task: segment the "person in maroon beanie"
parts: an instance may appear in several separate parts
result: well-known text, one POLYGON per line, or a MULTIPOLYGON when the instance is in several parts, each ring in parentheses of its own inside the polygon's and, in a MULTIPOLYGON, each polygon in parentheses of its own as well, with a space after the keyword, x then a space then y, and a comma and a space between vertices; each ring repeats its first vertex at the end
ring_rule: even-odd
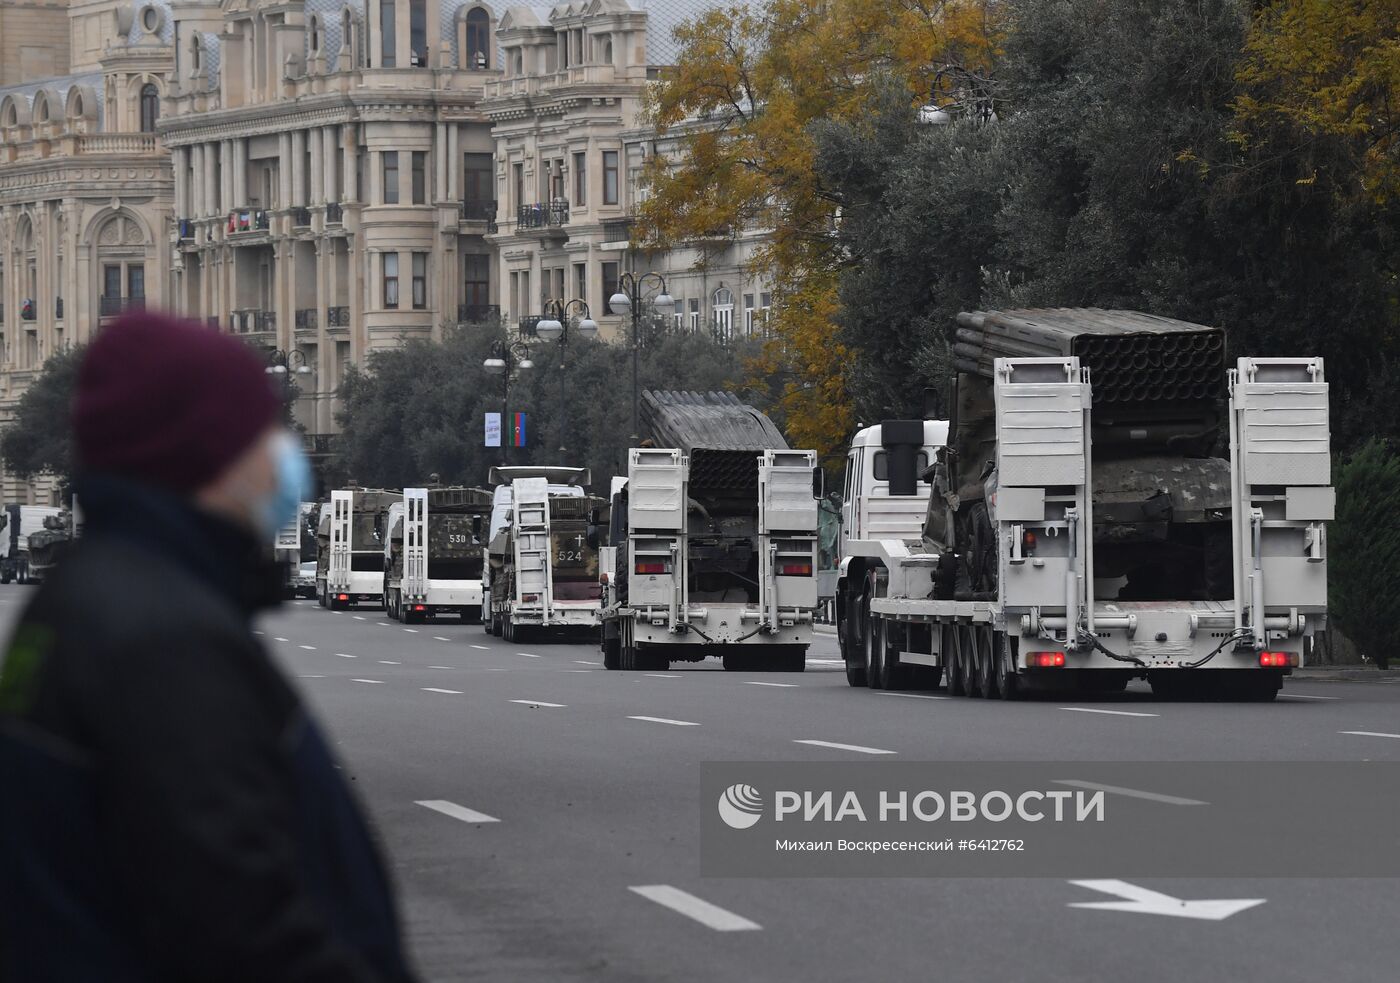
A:
POLYGON ((411 980, 390 883, 363 814, 299 697, 251 633, 251 617, 277 599, 279 582, 266 549, 278 527, 294 516, 310 475, 298 441, 280 423, 280 401, 259 358, 241 342, 206 328, 154 314, 135 314, 115 322, 92 343, 80 369, 73 413, 78 491, 85 511, 85 536, 29 602, 0 663, 0 980, 18 983, 392 983, 411 980))

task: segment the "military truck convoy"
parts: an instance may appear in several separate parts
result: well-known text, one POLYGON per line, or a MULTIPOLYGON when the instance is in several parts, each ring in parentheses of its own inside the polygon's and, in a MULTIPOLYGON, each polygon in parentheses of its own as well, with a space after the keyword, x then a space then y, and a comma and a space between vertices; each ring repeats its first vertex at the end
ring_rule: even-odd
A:
POLYGON ((1026 310, 960 314, 950 421, 894 420, 858 432, 848 454, 837 605, 838 635, 850 685, 885 689, 945 683, 952 694, 1015 699, 1033 687, 1121 690, 1131 678, 1146 678, 1156 693, 1270 700, 1303 657, 1305 640, 1326 624, 1326 522, 1333 518, 1327 388, 1321 358, 1241 358, 1227 374, 1221 330, 1132 312, 1092 310, 1026 310))
POLYGON ((816 609, 817 528, 821 478, 814 451, 793 451, 769 418, 727 393, 647 392, 642 395, 643 426, 656 446, 631 449, 626 482, 617 484, 607 513, 606 544, 601 547, 603 660, 607 669, 664 669, 673 661, 696 661, 718 655, 726 669, 803 671, 816 609))
POLYGON ((317 578, 318 601, 324 607, 339 609, 368 602, 376 607, 384 601, 385 536, 388 510, 395 502, 400 501, 403 492, 355 487, 332 491, 330 501, 322 507, 318 531, 317 578))
POLYGON ((491 514, 492 496, 486 490, 462 487, 405 488, 402 500, 391 504, 387 516, 388 533, 384 543, 384 605, 390 616, 406 624, 417 623, 439 615, 454 615, 465 621, 477 620, 482 613, 485 524, 491 514))
POLYGON ((493 496, 483 593, 482 621, 487 632, 516 642, 546 629, 559 634, 595 634, 599 623, 599 575, 597 551, 588 536, 588 513, 602 500, 586 496, 584 488, 590 481, 590 471, 580 468, 518 466, 493 468, 490 473, 493 496))
POLYGON ((57 543, 49 542, 57 537, 46 536, 46 533, 58 531, 47 526, 50 520, 60 521, 65 511, 58 507, 11 504, 3 506, 3 522, 0 526, 0 583, 7 584, 15 580, 23 585, 37 581, 48 558, 42 551, 37 566, 31 549, 35 536, 41 549, 57 543))

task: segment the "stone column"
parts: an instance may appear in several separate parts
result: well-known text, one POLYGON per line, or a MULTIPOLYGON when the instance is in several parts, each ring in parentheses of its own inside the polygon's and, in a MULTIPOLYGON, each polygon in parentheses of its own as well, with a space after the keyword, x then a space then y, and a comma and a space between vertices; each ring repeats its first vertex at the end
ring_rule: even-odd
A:
POLYGON ((337 128, 333 126, 324 126, 322 130, 323 160, 324 184, 322 201, 325 203, 341 201, 341 196, 338 181, 340 174, 337 164, 337 128))
POLYGON ((284 208, 308 204, 303 199, 304 190, 306 186, 305 165, 306 139, 306 131, 300 130, 294 130, 291 135, 292 179, 292 195, 290 200, 283 205, 284 208))
POLYGON ((310 199, 306 204, 310 206, 321 205, 325 200, 325 162, 323 148, 325 134, 323 128, 312 128, 307 135, 310 146, 310 199))
POLYGON ((220 216, 220 209, 218 199, 219 190, 215 181, 217 145, 212 143, 201 145, 204 175, 203 185, 204 189, 203 214, 207 217, 220 216))
POLYGON ((447 128, 448 136, 447 159, 447 186, 446 197, 453 202, 461 200, 460 192, 462 157, 459 144, 460 127, 455 123, 450 123, 447 128))
POLYGON ((292 195, 292 140, 290 132, 284 132, 279 135, 278 203, 276 207, 284 209, 290 207, 292 195))
MULTIPOLYGON (((241 208, 247 205, 251 199, 248 189, 246 168, 248 153, 246 138, 237 138, 232 141, 233 169, 233 199, 231 203, 232 207, 241 208)), ((270 207, 270 203, 264 203, 264 207, 270 207)))
POLYGON ((342 180, 341 187, 341 202, 355 201, 357 192, 356 185, 357 147, 355 136, 355 127, 348 123, 341 126, 340 131, 341 140, 344 151, 342 180))
POLYGON ((434 179, 433 186, 427 196, 427 201, 431 204, 447 199, 447 127, 439 122, 434 128, 434 179))

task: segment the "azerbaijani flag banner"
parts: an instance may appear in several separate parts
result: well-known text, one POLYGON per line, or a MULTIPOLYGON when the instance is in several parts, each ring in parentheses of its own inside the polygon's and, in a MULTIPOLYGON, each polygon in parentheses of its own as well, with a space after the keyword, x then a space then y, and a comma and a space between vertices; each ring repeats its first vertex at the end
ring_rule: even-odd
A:
POLYGON ((526 447, 526 413, 519 412, 514 415, 514 426, 513 431, 514 439, 513 446, 518 447, 526 447))

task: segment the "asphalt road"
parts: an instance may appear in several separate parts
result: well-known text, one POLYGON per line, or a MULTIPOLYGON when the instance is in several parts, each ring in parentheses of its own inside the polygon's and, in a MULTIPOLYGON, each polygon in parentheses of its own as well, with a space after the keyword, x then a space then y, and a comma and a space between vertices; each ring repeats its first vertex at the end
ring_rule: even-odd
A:
MULTIPOLYGON (((714 663, 657 673, 605 673, 592 646, 550 643, 506 644, 474 626, 443 622, 403 628, 372 609, 331 613, 305 601, 261 620, 259 630, 324 722, 391 855, 415 959, 428 980, 1090 980, 1375 981, 1393 978, 1400 961, 1400 881, 1389 879, 1134 879, 1133 885, 1183 899, 1264 899, 1262 903, 1218 921, 1070 906, 1117 899, 1063 879, 721 879, 700 877, 699 833, 701 761, 1323 761, 1400 760, 1400 736, 1400 721, 1400 685, 1290 680, 1277 704, 1157 703, 1145 689, 1094 702, 1062 697, 1020 703, 900 696, 848 689, 832 638, 820 637, 804 674, 725 673, 714 663), (798 743, 816 740, 866 751, 798 743)), ((1297 831, 1300 851, 1311 837, 1365 837, 1370 824, 1396 825, 1392 816, 1338 817, 1335 829, 1297 831)), ((28 588, 0 587, 0 620, 8 625, 28 588)))

